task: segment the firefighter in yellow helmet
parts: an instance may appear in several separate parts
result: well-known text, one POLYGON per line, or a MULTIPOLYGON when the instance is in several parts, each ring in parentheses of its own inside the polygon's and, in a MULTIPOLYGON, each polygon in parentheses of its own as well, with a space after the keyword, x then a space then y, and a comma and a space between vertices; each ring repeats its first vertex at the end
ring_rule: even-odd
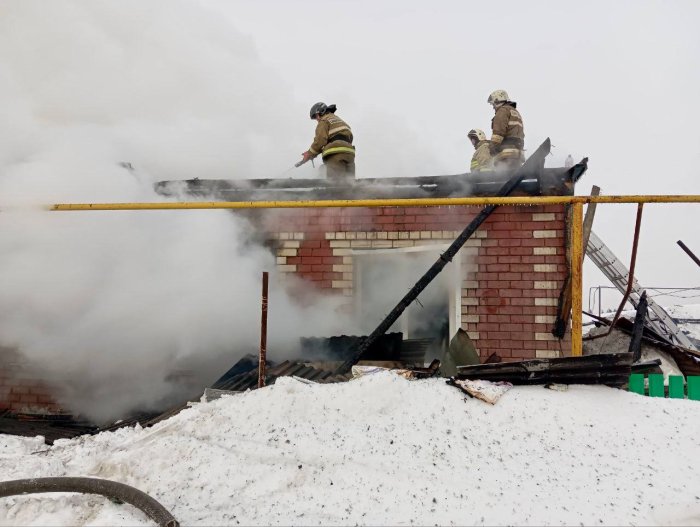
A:
POLYGON ((320 154, 326 169, 326 175, 328 179, 339 181, 346 181, 353 180, 355 176, 355 148, 352 144, 353 136, 350 126, 340 118, 335 115, 336 105, 328 105, 321 102, 312 105, 309 116, 317 122, 314 140, 308 150, 302 154, 303 158, 300 164, 314 158, 320 154))
POLYGON ((473 129, 468 132, 468 137, 475 149, 475 150, 471 160, 470 172, 476 172, 493 171, 493 159, 490 150, 490 143, 487 139, 485 133, 479 129, 473 129))
POLYGON ((487 102, 493 106, 495 113, 492 123, 491 152, 494 156, 494 163, 496 168, 516 169, 523 162, 524 138, 524 129, 522 117, 516 108, 517 104, 509 99, 507 92, 503 90, 497 90, 490 94, 487 102))

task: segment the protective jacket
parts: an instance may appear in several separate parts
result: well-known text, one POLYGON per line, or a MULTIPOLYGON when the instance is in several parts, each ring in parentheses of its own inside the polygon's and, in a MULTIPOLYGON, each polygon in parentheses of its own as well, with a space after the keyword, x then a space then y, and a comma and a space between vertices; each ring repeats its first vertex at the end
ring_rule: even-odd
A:
POLYGON ((329 156, 336 154, 346 154, 354 157, 355 153, 355 148, 352 144, 353 136, 350 126, 341 119, 332 113, 327 113, 319 119, 316 129, 314 140, 308 151, 315 157, 320 154, 324 160, 329 156))
POLYGON ((524 147, 524 129, 522 117, 516 108, 516 102, 506 102, 496 110, 495 116, 492 120, 492 153, 496 154, 500 154, 499 157, 520 157, 522 151, 524 147))
POLYGON ((493 160, 490 151, 490 142, 486 140, 482 140, 477 143, 471 162, 470 170, 473 172, 489 171, 493 170, 493 160))

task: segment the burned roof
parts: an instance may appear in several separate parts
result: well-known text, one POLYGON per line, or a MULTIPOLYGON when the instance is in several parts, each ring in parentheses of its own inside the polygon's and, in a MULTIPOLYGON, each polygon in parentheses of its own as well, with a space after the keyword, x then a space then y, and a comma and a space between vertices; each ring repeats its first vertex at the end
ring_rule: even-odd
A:
MULTIPOLYGON (((273 384, 278 377, 293 376, 320 383, 343 382, 350 378, 349 374, 339 376, 335 373, 339 365, 350 357, 367 337, 342 335, 333 337, 310 337, 300 339, 301 353, 306 359, 286 360, 278 364, 268 360, 266 372, 266 385, 273 384)), ((408 366, 422 366, 427 348, 433 341, 432 339, 410 339, 404 340, 401 332, 384 334, 372 344, 363 360, 398 363, 408 366)), ((246 355, 237 362, 210 387, 216 390, 243 391, 257 387, 258 379, 258 358, 253 355, 246 355)))
MULTIPOLYGON (((229 201, 335 199, 410 198, 420 198, 490 196, 496 195, 504 183, 512 176, 512 172, 481 172, 450 175, 386 178, 362 178, 354 180, 351 184, 323 179, 240 179, 234 180, 197 178, 179 181, 163 181, 156 183, 155 188, 159 194, 167 196, 187 196, 229 201)), ((547 168, 527 174, 512 195, 517 196, 558 195, 572 195, 575 184, 587 169, 587 157, 570 168, 547 168)))

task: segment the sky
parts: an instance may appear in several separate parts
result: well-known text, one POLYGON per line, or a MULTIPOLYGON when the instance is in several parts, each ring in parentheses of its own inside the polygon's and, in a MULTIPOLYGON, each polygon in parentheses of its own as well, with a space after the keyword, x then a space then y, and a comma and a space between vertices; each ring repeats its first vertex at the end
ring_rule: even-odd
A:
MULTIPOLYGON (((697 194, 700 188, 700 145, 696 137, 700 111, 692 96, 700 91, 700 36, 695 25, 700 16, 700 3, 693 1, 514 1, 484 2, 440 0, 429 2, 403 1, 205 1, 205 5, 217 10, 253 43, 261 61, 280 77, 280 90, 291 90, 299 120, 298 133, 287 141, 303 151, 313 128, 304 122, 306 108, 318 100, 338 104, 338 114, 350 123, 356 136, 358 177, 398 172, 425 175, 466 172, 472 151, 465 134, 474 126, 488 131, 493 111, 485 101, 492 90, 506 89, 524 117, 527 149, 533 150, 548 136, 555 147, 547 166, 561 166, 568 153, 578 160, 589 156, 589 169, 575 191, 586 195, 595 184, 606 194, 697 194)), ((700 287, 700 268, 675 244, 679 238, 700 255, 700 205, 647 205, 644 210, 636 274, 643 285, 661 287, 700 287)), ((604 205, 597 208, 594 230, 628 266, 631 253, 636 205, 604 205)), ((584 306, 591 286, 610 284, 591 262, 585 262, 584 306)), ((620 295, 610 295, 608 308, 619 301, 620 295)), ((675 303, 679 298, 662 298, 663 302, 675 303)))
MULTIPOLYGON (((555 147, 549 166, 560 166, 567 155, 590 158, 589 169, 576 192, 585 195, 594 183, 608 194, 696 193, 700 151, 696 138, 700 112, 691 95, 700 92, 699 41, 694 25, 700 14, 698 2, 447 2, 148 0, 0 0, 0 206, 3 210, 0 245, 0 331, 4 345, 17 345, 27 354, 72 379, 80 376, 112 408, 114 390, 145 400, 156 396, 123 388, 149 385, 162 396, 167 390, 165 376, 154 381, 153 363, 190 368, 210 349, 220 367, 256 345, 260 270, 275 268, 270 252, 251 243, 252 226, 223 211, 81 213, 64 215, 11 209, 60 202, 159 201, 151 186, 155 181, 201 178, 319 177, 309 164, 289 172, 311 141, 314 128, 307 111, 315 101, 334 102, 355 133, 358 178, 466 173, 473 150, 465 135, 473 127, 488 129, 492 110, 485 101, 492 90, 507 89, 524 117, 527 149, 532 151, 548 136, 555 147)), ((679 238, 700 255, 699 205, 650 205, 645 208, 637 268, 642 285, 679 287, 700 286, 700 270, 674 243, 679 238)), ((302 306, 279 285, 269 317, 281 341, 292 342, 295 336, 350 331, 349 322, 332 316, 336 300, 319 298, 302 306)), ((594 229, 625 262, 629 259, 635 206, 599 206, 594 229)), ((585 287, 608 282, 587 263, 584 275, 585 287)))

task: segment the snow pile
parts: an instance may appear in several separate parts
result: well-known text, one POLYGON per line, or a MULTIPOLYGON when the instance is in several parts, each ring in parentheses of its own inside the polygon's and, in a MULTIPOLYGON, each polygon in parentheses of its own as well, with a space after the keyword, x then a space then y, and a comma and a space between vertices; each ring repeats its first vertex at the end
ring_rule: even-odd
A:
MULTIPOLYGON (((514 387, 493 406, 468 397, 442 380, 409 381, 390 373, 379 373, 337 385, 309 385, 284 377, 272 387, 203 403, 149 429, 129 429, 43 446, 39 440, 0 436, 0 470, 4 480, 34 476, 80 475, 107 478, 130 484, 154 496, 185 525, 230 525, 471 524, 700 525, 700 468, 696 440, 700 403, 694 401, 654 399, 603 387, 573 386, 564 393, 537 387, 514 387)), ((149 520, 128 505, 117 505, 97 496, 52 495, 0 498, 0 524, 77 525, 147 524, 149 520)))

